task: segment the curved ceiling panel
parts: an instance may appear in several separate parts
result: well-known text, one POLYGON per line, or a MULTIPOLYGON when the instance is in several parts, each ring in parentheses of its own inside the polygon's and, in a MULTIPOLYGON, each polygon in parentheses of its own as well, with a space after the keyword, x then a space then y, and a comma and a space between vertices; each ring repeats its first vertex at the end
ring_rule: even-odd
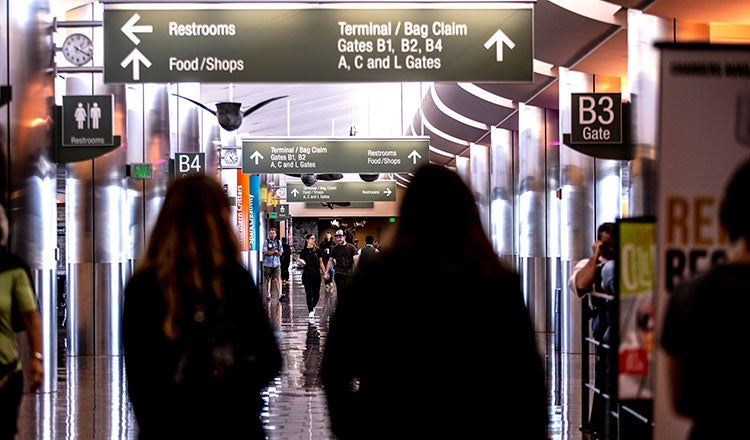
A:
MULTIPOLYGON (((507 118, 507 116, 516 111, 516 107, 507 107, 491 102, 471 93, 457 83, 435 83, 434 88, 435 92, 443 104, 451 108, 463 116, 472 120, 480 122, 488 126, 494 125, 507 118)), ((503 97, 498 96, 496 97, 504 99, 503 97)))
POLYGON ((562 8, 547 0, 540 0, 535 3, 534 12, 534 58, 556 66, 570 67, 622 27, 587 18, 562 8))
POLYGON ((471 126, 454 118, 461 115, 463 109, 472 105, 478 98, 468 99, 457 102, 451 102, 451 108, 445 108, 444 104, 435 102, 433 94, 428 94, 424 101, 422 110, 424 121, 435 127, 440 127, 440 131, 448 135, 470 142, 474 141, 482 137, 489 131, 490 127, 486 124, 466 121, 472 124, 471 126), (446 111, 451 114, 445 114, 446 111))
POLYGON ((525 84, 493 83, 476 83, 477 86, 495 95, 501 96, 516 102, 521 102, 525 103, 531 99, 551 84, 557 81, 557 78, 535 73, 533 82, 525 84))

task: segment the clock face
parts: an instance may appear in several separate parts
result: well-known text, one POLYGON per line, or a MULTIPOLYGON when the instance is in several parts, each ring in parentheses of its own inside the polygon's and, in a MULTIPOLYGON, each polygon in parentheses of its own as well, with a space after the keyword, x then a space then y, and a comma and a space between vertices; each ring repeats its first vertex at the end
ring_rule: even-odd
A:
POLYGON ((239 154, 238 154, 237 150, 233 149, 227 149, 223 151, 222 160, 222 166, 231 167, 238 166, 240 162, 239 154))
POLYGON ((77 66, 81 66, 91 61, 93 54, 93 45, 90 38, 83 34, 77 33, 73 33, 64 40, 61 50, 66 60, 77 66))

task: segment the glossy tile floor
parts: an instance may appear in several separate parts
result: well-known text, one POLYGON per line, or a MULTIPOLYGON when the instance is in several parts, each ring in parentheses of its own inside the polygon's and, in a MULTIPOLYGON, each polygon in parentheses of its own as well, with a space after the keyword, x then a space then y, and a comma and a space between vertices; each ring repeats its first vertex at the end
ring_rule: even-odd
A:
MULTIPOLYGON (((67 439, 71 440, 106 439, 137 439, 137 426, 127 398, 122 357, 116 356, 66 356, 64 348, 64 332, 61 328, 56 392, 24 395, 20 412, 18 440, 35 439, 67 439)), ((290 284, 283 287, 289 294, 289 299, 279 303, 275 290, 271 300, 266 302, 268 313, 277 330, 284 361, 283 373, 267 388, 264 396, 267 404, 263 417, 269 440, 325 440, 332 439, 328 426, 326 405, 318 373, 330 316, 335 300, 335 292, 321 291, 321 298, 314 318, 308 318, 299 271, 292 270, 290 284)), ((581 422, 581 406, 580 355, 561 355, 553 349, 551 337, 542 333, 539 337, 539 346, 545 355, 549 393, 550 422, 548 431, 550 440, 585 440, 579 429, 581 422)), ((503 438, 503 433, 499 432, 491 438, 503 438)))

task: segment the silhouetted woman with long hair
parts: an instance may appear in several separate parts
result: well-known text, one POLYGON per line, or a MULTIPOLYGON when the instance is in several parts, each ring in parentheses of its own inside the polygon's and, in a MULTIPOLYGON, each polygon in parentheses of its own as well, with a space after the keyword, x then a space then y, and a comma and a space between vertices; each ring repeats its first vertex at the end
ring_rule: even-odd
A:
POLYGON ((122 328, 128 391, 139 427, 139 439, 162 438, 228 438, 239 434, 243 438, 262 439, 266 436, 259 416, 263 405, 260 392, 280 371, 282 363, 280 352, 254 280, 241 262, 236 235, 229 219, 229 203, 226 195, 218 182, 210 176, 196 175, 176 179, 169 187, 162 207, 152 231, 143 260, 126 286, 122 328))
POLYGON ((338 296, 324 350, 322 374, 333 433, 340 439, 425 438, 498 438, 547 439, 547 399, 543 364, 537 348, 529 314, 524 303, 518 275, 503 265, 494 250, 481 222, 473 195, 456 173, 440 165, 426 165, 417 170, 403 198, 395 237, 377 260, 356 270, 348 289, 338 296), (382 308, 384 294, 394 306, 382 308), (393 274, 398 274, 399 282, 393 282, 393 274))

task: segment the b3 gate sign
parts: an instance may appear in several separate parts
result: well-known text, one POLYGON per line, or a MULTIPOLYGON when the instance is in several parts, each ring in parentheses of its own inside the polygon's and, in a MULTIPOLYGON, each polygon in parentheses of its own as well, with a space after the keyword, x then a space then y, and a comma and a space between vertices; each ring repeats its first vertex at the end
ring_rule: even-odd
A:
POLYGON ((621 95, 617 93, 573 93, 571 107, 571 144, 622 144, 622 122, 621 95))

